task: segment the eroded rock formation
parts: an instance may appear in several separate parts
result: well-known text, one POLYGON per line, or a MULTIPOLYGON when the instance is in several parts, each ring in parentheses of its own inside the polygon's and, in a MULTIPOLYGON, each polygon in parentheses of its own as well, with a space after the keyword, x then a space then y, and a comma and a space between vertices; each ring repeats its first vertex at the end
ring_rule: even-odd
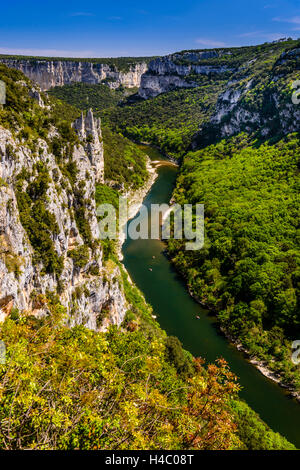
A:
MULTIPOLYGON (((64 167, 51 150, 51 145, 59 136, 57 129, 52 127, 48 133, 47 140, 39 138, 34 149, 27 145, 26 139, 19 139, 8 129, 0 127, 0 322, 15 308, 21 311, 27 311, 38 317, 49 313, 46 299, 49 294, 58 294, 61 304, 66 308, 66 322, 71 325, 83 324, 92 329, 104 329, 110 324, 121 325, 127 308, 118 266, 110 262, 109 269, 104 261, 97 220, 94 194, 96 182, 103 182, 104 172, 103 146, 101 136, 100 121, 94 118, 92 110, 73 124, 79 138, 68 161, 76 170, 76 177, 73 182, 66 178, 64 167), (29 210, 24 208, 23 194, 32 207, 30 211, 44 211, 45 217, 40 223, 48 224, 53 251, 48 256, 56 256, 63 265, 59 273, 49 271, 37 256, 30 240, 30 230, 35 228, 26 222, 31 215, 29 210), (46 187, 42 196, 32 196, 32 201, 28 199, 28 188, 38 180, 41 170, 45 176, 46 187), (89 242, 85 241, 82 227, 83 221, 90 238, 89 242), (50 230, 50 222, 56 228, 50 230)), ((39 90, 34 90, 37 102, 39 90)), ((41 191, 41 186, 36 185, 35 190, 41 191)), ((28 93, 33 94, 32 90, 28 89, 28 93)))
POLYGON ((123 71, 109 65, 94 62, 63 60, 38 60, 6 58, 0 58, 0 62, 11 68, 14 68, 23 72, 29 78, 39 84, 42 90, 47 90, 52 87, 65 85, 77 82, 95 84, 104 82, 111 88, 116 89, 121 85, 128 88, 139 87, 142 74, 146 72, 147 68, 147 63, 139 63, 129 66, 128 70, 123 71))

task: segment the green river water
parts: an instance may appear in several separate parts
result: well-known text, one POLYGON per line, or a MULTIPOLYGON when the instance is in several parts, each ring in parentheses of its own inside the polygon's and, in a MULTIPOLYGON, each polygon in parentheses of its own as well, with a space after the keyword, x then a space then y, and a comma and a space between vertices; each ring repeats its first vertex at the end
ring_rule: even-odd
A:
MULTIPOLYGON (((183 344, 184 348, 188 350, 195 356, 200 356, 211 362, 220 357, 225 358, 229 364, 231 369, 238 377, 242 389, 240 395, 261 417, 273 430, 279 432, 300 449, 300 407, 298 403, 289 397, 282 388, 262 375, 247 359, 244 354, 238 351, 221 333, 217 327, 215 318, 211 316, 197 303, 191 298, 183 281, 164 254, 165 246, 160 240, 133 240, 127 239, 123 246, 124 264, 132 279, 143 293, 146 299, 153 307, 154 312, 162 328, 170 335, 177 336, 183 344), (200 319, 195 318, 200 315, 200 319)), ((176 178, 177 168, 170 166, 159 166, 158 171, 158 177, 144 201, 144 205, 169 203, 176 178)), ((164 158, 155 149, 145 148, 152 160, 161 160, 164 158)))

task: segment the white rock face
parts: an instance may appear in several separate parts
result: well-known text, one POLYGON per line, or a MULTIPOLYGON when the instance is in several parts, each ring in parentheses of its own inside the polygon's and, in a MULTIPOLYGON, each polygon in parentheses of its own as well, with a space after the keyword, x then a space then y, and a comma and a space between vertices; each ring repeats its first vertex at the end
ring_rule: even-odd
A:
POLYGON ((39 84, 42 90, 47 90, 52 87, 65 85, 77 82, 93 84, 102 83, 105 79, 108 86, 113 89, 117 88, 121 85, 128 88, 139 87, 142 74, 146 72, 147 68, 147 63, 138 63, 129 67, 129 71, 122 71, 105 64, 89 62, 69 61, 62 61, 58 60, 52 61, 42 60, 32 61, 28 60, 6 59, 2 58, 0 62, 4 63, 8 67, 17 69, 21 71, 29 78, 39 84))
POLYGON ((226 66, 222 65, 205 65, 197 64, 197 62, 206 59, 215 58, 221 56, 222 52, 212 51, 204 51, 202 52, 197 52, 181 54, 174 54, 153 60, 149 64, 148 70, 142 76, 139 94, 142 98, 147 99, 156 96, 161 93, 170 91, 175 88, 189 88, 199 86, 192 79, 187 80, 188 75, 207 75, 211 73, 215 73, 219 74, 233 70, 226 66))
MULTIPOLYGON (((211 123, 220 126, 220 133, 221 137, 229 137, 243 130, 250 132, 254 129, 259 129, 264 137, 269 135, 274 116, 267 117, 263 115, 263 110, 253 111, 247 107, 243 99, 252 85, 252 79, 246 83, 237 86, 236 82, 228 83, 226 91, 219 96, 217 103, 215 112, 211 119, 211 123)), ((270 102, 273 103, 275 111, 274 114, 278 113, 278 129, 281 129, 284 134, 286 134, 298 131, 300 126, 300 107, 295 105, 291 102, 282 102, 282 97, 276 93, 272 93, 269 98, 270 102)), ((276 76, 272 79, 276 82, 276 76)))
POLYGON ((173 75, 158 75, 160 76, 152 75, 148 75, 146 74, 142 76, 141 85, 139 90, 139 94, 142 98, 147 99, 158 95, 176 88, 193 88, 195 85, 187 82, 179 76, 173 75))
MULTIPOLYGON (((292 91, 290 94, 290 99, 283 93, 276 91, 271 92, 265 96, 268 105, 272 112, 265 113, 264 104, 256 106, 247 103, 247 94, 252 92, 253 87, 257 86, 257 78, 251 78, 251 69, 244 73, 245 67, 241 66, 238 70, 238 74, 233 74, 231 78, 226 85, 226 89, 218 97, 214 112, 210 120, 209 127, 211 124, 215 127, 215 131, 218 136, 223 138, 229 137, 242 131, 248 132, 259 131, 263 137, 268 137, 274 130, 280 131, 284 134, 298 132, 300 127, 300 107, 292 103, 292 91)), ((291 58, 299 60, 300 54, 300 49, 298 48, 283 53, 270 72, 268 79, 267 84, 278 82, 282 77, 281 73, 277 69, 277 65, 285 65, 291 58)), ((200 129, 193 144, 193 148, 197 148, 197 144, 205 134, 206 127, 200 129)), ((248 65, 254 62, 255 58, 248 62, 248 65)), ((260 92, 256 89, 253 94, 260 92)))
MULTIPOLYGON (((103 181, 104 173, 103 147, 99 120, 95 120, 90 110, 86 117, 82 116, 74 125, 82 142, 74 149, 72 158, 78 169, 75 183, 73 187, 61 171, 53 154, 49 151, 48 144, 40 138, 38 144, 39 151, 34 153, 27 147, 25 142, 21 143, 15 139, 9 130, 0 127, 0 321, 4 320, 13 307, 41 316, 47 314, 48 308, 39 297, 49 291, 59 293, 60 301, 67 311, 66 322, 71 325, 82 324, 94 329, 104 329, 110 324, 120 325, 124 318, 127 306, 120 279, 119 267, 112 265, 108 271, 104 265, 96 214, 94 195, 95 183, 103 181), (60 279, 54 274, 44 274, 42 265, 34 264, 34 252, 20 219, 16 195, 16 177, 24 168, 30 176, 23 183, 23 193, 34 178, 34 166, 38 163, 42 163, 46 166, 51 178, 44 201, 45 207, 55 218, 58 228, 57 233, 52 235, 53 245, 57 254, 63 258, 64 267, 60 279), (88 248, 89 255, 84 267, 77 267, 68 253, 84 244, 73 214, 78 204, 76 193, 79 189, 83 193, 85 215, 89 223, 94 248, 88 248)), ((53 128, 48 137, 53 138, 57 133, 53 128)))
POLYGON ((82 112, 81 117, 74 122, 73 126, 81 140, 85 142, 83 155, 80 157, 81 148, 75 149, 76 154, 75 158, 77 162, 77 165, 81 171, 82 177, 84 178, 82 173, 85 169, 85 165, 80 165, 80 162, 85 160, 85 156, 88 155, 91 164, 94 170, 95 178, 96 182, 104 183, 104 154, 101 129, 101 122, 100 118, 94 118, 92 110, 90 109, 85 117, 82 112))

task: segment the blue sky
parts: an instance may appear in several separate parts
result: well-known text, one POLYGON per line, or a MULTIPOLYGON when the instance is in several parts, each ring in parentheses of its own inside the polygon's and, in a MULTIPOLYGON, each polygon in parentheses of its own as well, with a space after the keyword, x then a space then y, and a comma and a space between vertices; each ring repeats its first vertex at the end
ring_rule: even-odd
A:
POLYGON ((0 30, 0 53, 81 57, 102 57, 154 55, 160 55, 184 49, 207 48, 256 44, 288 36, 295 38, 300 37, 300 0, 174 0, 122 1, 117 0, 93 1, 74 0, 66 2, 57 0, 23 1, 13 0, 1 5, 0 30))

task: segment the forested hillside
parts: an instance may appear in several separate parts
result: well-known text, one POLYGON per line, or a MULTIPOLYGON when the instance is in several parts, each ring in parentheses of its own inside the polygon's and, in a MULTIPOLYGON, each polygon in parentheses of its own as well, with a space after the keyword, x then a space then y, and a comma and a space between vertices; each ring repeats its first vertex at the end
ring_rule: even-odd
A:
POLYGON ((189 153, 185 156, 174 195, 177 203, 205 203, 205 248, 197 252, 185 251, 182 241, 172 240, 169 244, 169 250, 174 263, 184 275, 193 294, 197 296, 205 306, 217 313, 219 321, 226 331, 241 342, 251 355, 266 361, 274 372, 281 374, 285 383, 300 390, 300 368, 291 362, 291 342, 300 335, 299 299, 299 169, 300 145, 299 134, 290 134, 276 143, 253 141, 245 134, 222 141, 198 151, 189 153))
POLYGON ((193 135, 197 132, 200 124, 208 120, 213 110, 220 92, 225 89, 226 81, 215 78, 201 77, 201 87, 193 89, 178 89, 149 100, 143 100, 131 95, 132 90, 119 89, 115 90, 109 90, 103 85, 95 85, 79 84, 53 88, 48 93, 80 109, 84 110, 90 107, 102 118, 104 125, 111 128, 115 132, 120 133, 138 142, 148 142, 159 147, 164 152, 177 158, 183 155, 191 143, 193 135))
POLYGON ((128 89, 121 87, 112 90, 103 84, 88 84, 80 82, 60 87, 58 86, 53 88, 48 91, 49 95, 68 103, 79 109, 86 111, 91 108, 96 112, 101 112, 105 109, 117 106, 120 103, 124 102, 126 98, 136 93, 138 89, 134 88, 128 89))
POLYGON ((218 49, 211 51, 196 50, 179 52, 150 62, 148 72, 143 76, 157 80, 170 79, 182 73, 187 88, 170 87, 157 96, 144 100, 135 95, 129 96, 129 92, 122 88, 105 93, 103 85, 95 85, 79 84, 51 89, 51 94, 81 109, 86 109, 89 104, 103 119, 103 123, 114 131, 119 132, 137 142, 148 142, 158 147, 165 153, 175 158, 181 158, 191 146, 204 146, 218 139, 244 131, 251 133, 257 132, 263 137, 296 131, 295 122, 299 117, 291 107, 292 83, 300 77, 299 64, 299 41, 290 40, 282 42, 239 48, 218 49), (195 67, 187 75, 185 67, 195 67), (159 64, 159 73, 155 68, 152 64, 159 64), (202 58, 208 51, 210 58, 202 58), (214 72, 206 72, 210 66, 214 72))
POLYGON ((137 142, 147 142, 158 147, 166 154, 176 158, 182 157, 191 144, 194 135, 202 124, 208 120, 214 109, 218 96, 225 88, 226 81, 217 77, 199 77, 199 87, 190 89, 177 89, 146 100, 142 100, 102 112, 103 122, 114 130, 122 133, 137 142))

